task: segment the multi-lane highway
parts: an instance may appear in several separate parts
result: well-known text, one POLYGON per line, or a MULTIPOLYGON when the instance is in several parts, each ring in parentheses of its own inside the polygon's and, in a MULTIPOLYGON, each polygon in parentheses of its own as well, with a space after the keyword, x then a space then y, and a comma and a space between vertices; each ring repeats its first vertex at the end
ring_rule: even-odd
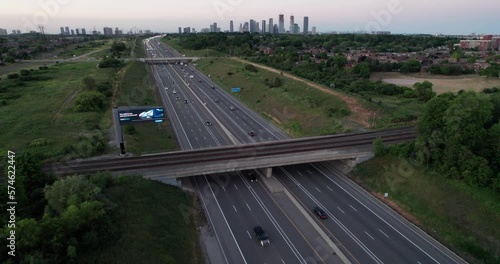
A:
MULTIPOLYGON (((273 169, 275 176, 302 206, 315 222, 353 263, 465 263, 460 258, 363 190, 340 173, 326 164, 304 164, 273 169), (310 211, 313 206, 321 206, 330 218, 321 221, 310 211)), ((340 260, 331 254, 320 235, 305 218, 301 218, 286 197, 270 192, 260 181, 252 182, 242 173, 208 175, 193 177, 193 184, 198 191, 210 224, 220 244, 221 261, 228 263, 335 263, 340 260), (261 225, 271 236, 271 245, 263 248, 258 243, 253 232, 254 225, 261 225)), ((182 149, 190 149, 286 139, 287 135, 216 86, 212 81, 190 65, 170 64, 150 65, 168 115, 182 149)), ((157 38, 146 40, 147 55, 152 58, 183 56, 159 42, 157 38)))

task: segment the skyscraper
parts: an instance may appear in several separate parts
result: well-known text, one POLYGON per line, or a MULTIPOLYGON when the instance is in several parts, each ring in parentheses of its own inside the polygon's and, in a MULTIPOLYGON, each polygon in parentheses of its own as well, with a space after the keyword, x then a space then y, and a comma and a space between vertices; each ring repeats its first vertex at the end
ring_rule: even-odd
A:
POLYGON ((290 25, 289 32, 292 34, 294 34, 294 17, 292 14, 290 17, 290 25))
POLYGON ((275 33, 274 30, 273 18, 269 18, 269 32, 270 34, 274 34, 275 33))
POLYGON ((213 26, 214 31, 212 32, 218 32, 218 29, 216 21, 215 23, 214 21, 213 26))
POLYGON ((239 30, 240 33, 243 32, 243 28, 242 23, 240 23, 239 30))
POLYGON ((86 29, 84 28, 82 28, 82 35, 86 35, 86 29))
POLYGON ((245 32, 248 32, 249 30, 249 23, 247 22, 245 22, 243 26, 243 30, 241 31, 245 32))
POLYGON ((316 33, 316 28, 314 25, 312 28, 312 34, 316 34, 317 32, 316 33))
POLYGON ((233 21, 232 19, 230 22, 230 31, 228 32, 233 33, 234 32, 234 28, 233 21))
POLYGON ((280 34, 285 33, 284 26, 284 16, 283 14, 279 14, 279 32, 280 34))
POLYGON ((64 35, 65 34, 64 27, 60 27, 61 34, 64 35))
POLYGON ((303 34, 308 34, 308 28, 309 20, 307 16, 305 16, 304 19, 303 30, 303 34))
POLYGON ((69 35, 70 34, 69 27, 65 27, 65 35, 69 35))
POLYGON ((182 34, 182 28, 180 27, 178 27, 178 34, 182 34))
POLYGON ((262 20, 262 31, 261 29, 262 32, 260 33, 265 34, 266 32, 266 20, 262 20))
POLYGON ((75 35, 75 33, 73 29, 71 29, 71 35, 75 35))
POLYGON ((250 28, 249 29, 250 33, 256 32, 256 25, 254 20, 252 19, 250 19, 249 26, 250 28))
POLYGON ((77 27, 77 29, 75 29, 76 33, 76 35, 80 35, 80 31, 77 27))
POLYGON ((109 27, 104 27, 103 30, 103 34, 107 36, 109 36, 113 35, 113 29, 109 27))

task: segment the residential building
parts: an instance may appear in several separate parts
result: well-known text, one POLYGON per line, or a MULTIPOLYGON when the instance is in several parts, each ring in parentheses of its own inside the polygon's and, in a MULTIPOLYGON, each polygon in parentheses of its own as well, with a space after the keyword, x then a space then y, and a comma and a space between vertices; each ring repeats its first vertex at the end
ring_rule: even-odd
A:
POLYGON ((70 34, 69 27, 66 26, 65 29, 65 35, 69 35, 70 34))
POLYGON ((267 31, 271 34, 274 34, 275 33, 274 31, 274 27, 273 18, 269 18, 269 26, 268 24, 269 30, 267 31))
MULTIPOLYGON (((19 35, 21 34, 21 31, 20 30, 16 30, 16 34, 19 35)), ((35 31, 35 33, 36 33, 36 32, 35 31)))
POLYGON ((214 22, 213 25, 213 32, 218 32, 218 27, 216 22, 214 22))
POLYGON ((71 29, 71 35, 75 35, 75 33, 73 29, 71 29))
POLYGON ((64 35, 65 34, 64 27, 60 27, 61 34, 64 35))
POLYGON ((312 34, 317 34, 316 29, 316 28, 314 25, 312 28, 312 34))
POLYGON ((76 33, 76 35, 80 35, 80 31, 77 27, 77 29, 75 29, 76 33))
POLYGON ((261 33, 264 34, 266 33, 266 20, 262 20, 262 28, 261 33))
POLYGON ((230 23, 230 27, 229 32, 232 33, 234 32, 234 27, 233 20, 231 20, 230 23))
POLYGON ((290 22, 289 31, 291 34, 295 34, 294 32, 295 26, 294 21, 294 17, 292 14, 290 17, 290 22))
POLYGON ((243 25, 242 33, 243 32, 249 32, 249 23, 247 22, 246 21, 243 25))
POLYGON ((190 27, 186 27, 183 29, 183 33, 188 34, 192 33, 191 32, 191 28, 190 27))
POLYGON ((284 16, 283 14, 279 14, 279 31, 277 31, 281 34, 285 33, 284 24, 284 16))
POLYGON ((308 29, 309 19, 306 15, 304 18, 303 27, 303 34, 308 34, 308 29))
POLYGON ((82 30, 82 35, 86 35, 86 29, 84 28, 80 29, 82 30))
POLYGON ((0 28, 0 35, 7 35, 7 30, 6 29, 0 28))
POLYGON ((292 29, 291 33, 294 34, 300 34, 300 29, 299 25, 295 23, 292 29))
POLYGON ((251 33, 257 32, 256 24, 254 20, 252 19, 250 19, 249 25, 250 29, 249 27, 250 34, 251 33))
POLYGON ((273 32, 275 32, 272 34, 275 34, 279 32, 279 28, 277 24, 274 24, 273 28, 273 32))
POLYGON ((180 27, 178 27, 178 34, 181 34, 182 32, 182 28, 180 27))

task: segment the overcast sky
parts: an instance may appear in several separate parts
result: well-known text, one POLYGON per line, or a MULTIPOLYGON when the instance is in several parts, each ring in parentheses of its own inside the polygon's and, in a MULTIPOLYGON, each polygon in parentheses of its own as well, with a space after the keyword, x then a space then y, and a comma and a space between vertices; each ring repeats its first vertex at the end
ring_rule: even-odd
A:
POLYGON ((72 29, 84 28, 90 31, 95 27, 99 32, 105 26, 122 28, 125 32, 135 27, 139 29, 149 29, 155 32, 177 32, 178 27, 192 27, 198 31, 202 28, 208 28, 211 23, 216 22, 222 31, 229 29, 229 21, 234 20, 236 31, 240 23, 254 19, 260 22, 272 18, 277 25, 279 14, 285 14, 285 29, 289 28, 290 15, 295 15, 295 21, 302 30, 304 16, 309 16, 309 30, 315 25, 318 32, 342 31, 377 30, 390 31, 394 33, 434 33, 452 34, 487 33, 500 34, 500 0, 323 0, 183 0, 179 1, 165 0, 142 0, 138 1, 114 0, 0 0, 0 28, 6 28, 10 34, 12 29, 18 29, 22 31, 37 30, 38 25, 43 25, 47 33, 59 33, 60 26, 68 26, 72 29))

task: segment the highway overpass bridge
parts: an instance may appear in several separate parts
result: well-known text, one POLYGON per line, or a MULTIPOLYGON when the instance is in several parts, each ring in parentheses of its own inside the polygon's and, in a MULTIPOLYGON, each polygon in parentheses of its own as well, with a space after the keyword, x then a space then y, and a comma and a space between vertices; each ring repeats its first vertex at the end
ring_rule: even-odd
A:
POLYGON ((144 62, 147 64, 161 64, 168 63, 172 64, 183 62, 191 63, 189 62, 195 61, 199 59, 198 57, 163 57, 159 58, 139 58, 136 60, 144 62))
POLYGON ((150 178, 175 178, 206 174, 229 172, 250 169, 262 169, 266 176, 271 176, 272 167, 287 165, 336 160, 346 160, 354 161, 359 157, 370 155, 372 142, 379 137, 387 144, 399 143, 413 140, 417 137, 414 128, 405 128, 382 131, 359 133, 284 140, 241 145, 237 145, 185 151, 178 151, 146 156, 130 157, 123 157, 95 160, 74 161, 51 164, 44 167, 44 172, 51 172, 58 176, 62 176, 78 174, 89 174, 101 171, 109 171, 115 174, 141 174, 150 178))

